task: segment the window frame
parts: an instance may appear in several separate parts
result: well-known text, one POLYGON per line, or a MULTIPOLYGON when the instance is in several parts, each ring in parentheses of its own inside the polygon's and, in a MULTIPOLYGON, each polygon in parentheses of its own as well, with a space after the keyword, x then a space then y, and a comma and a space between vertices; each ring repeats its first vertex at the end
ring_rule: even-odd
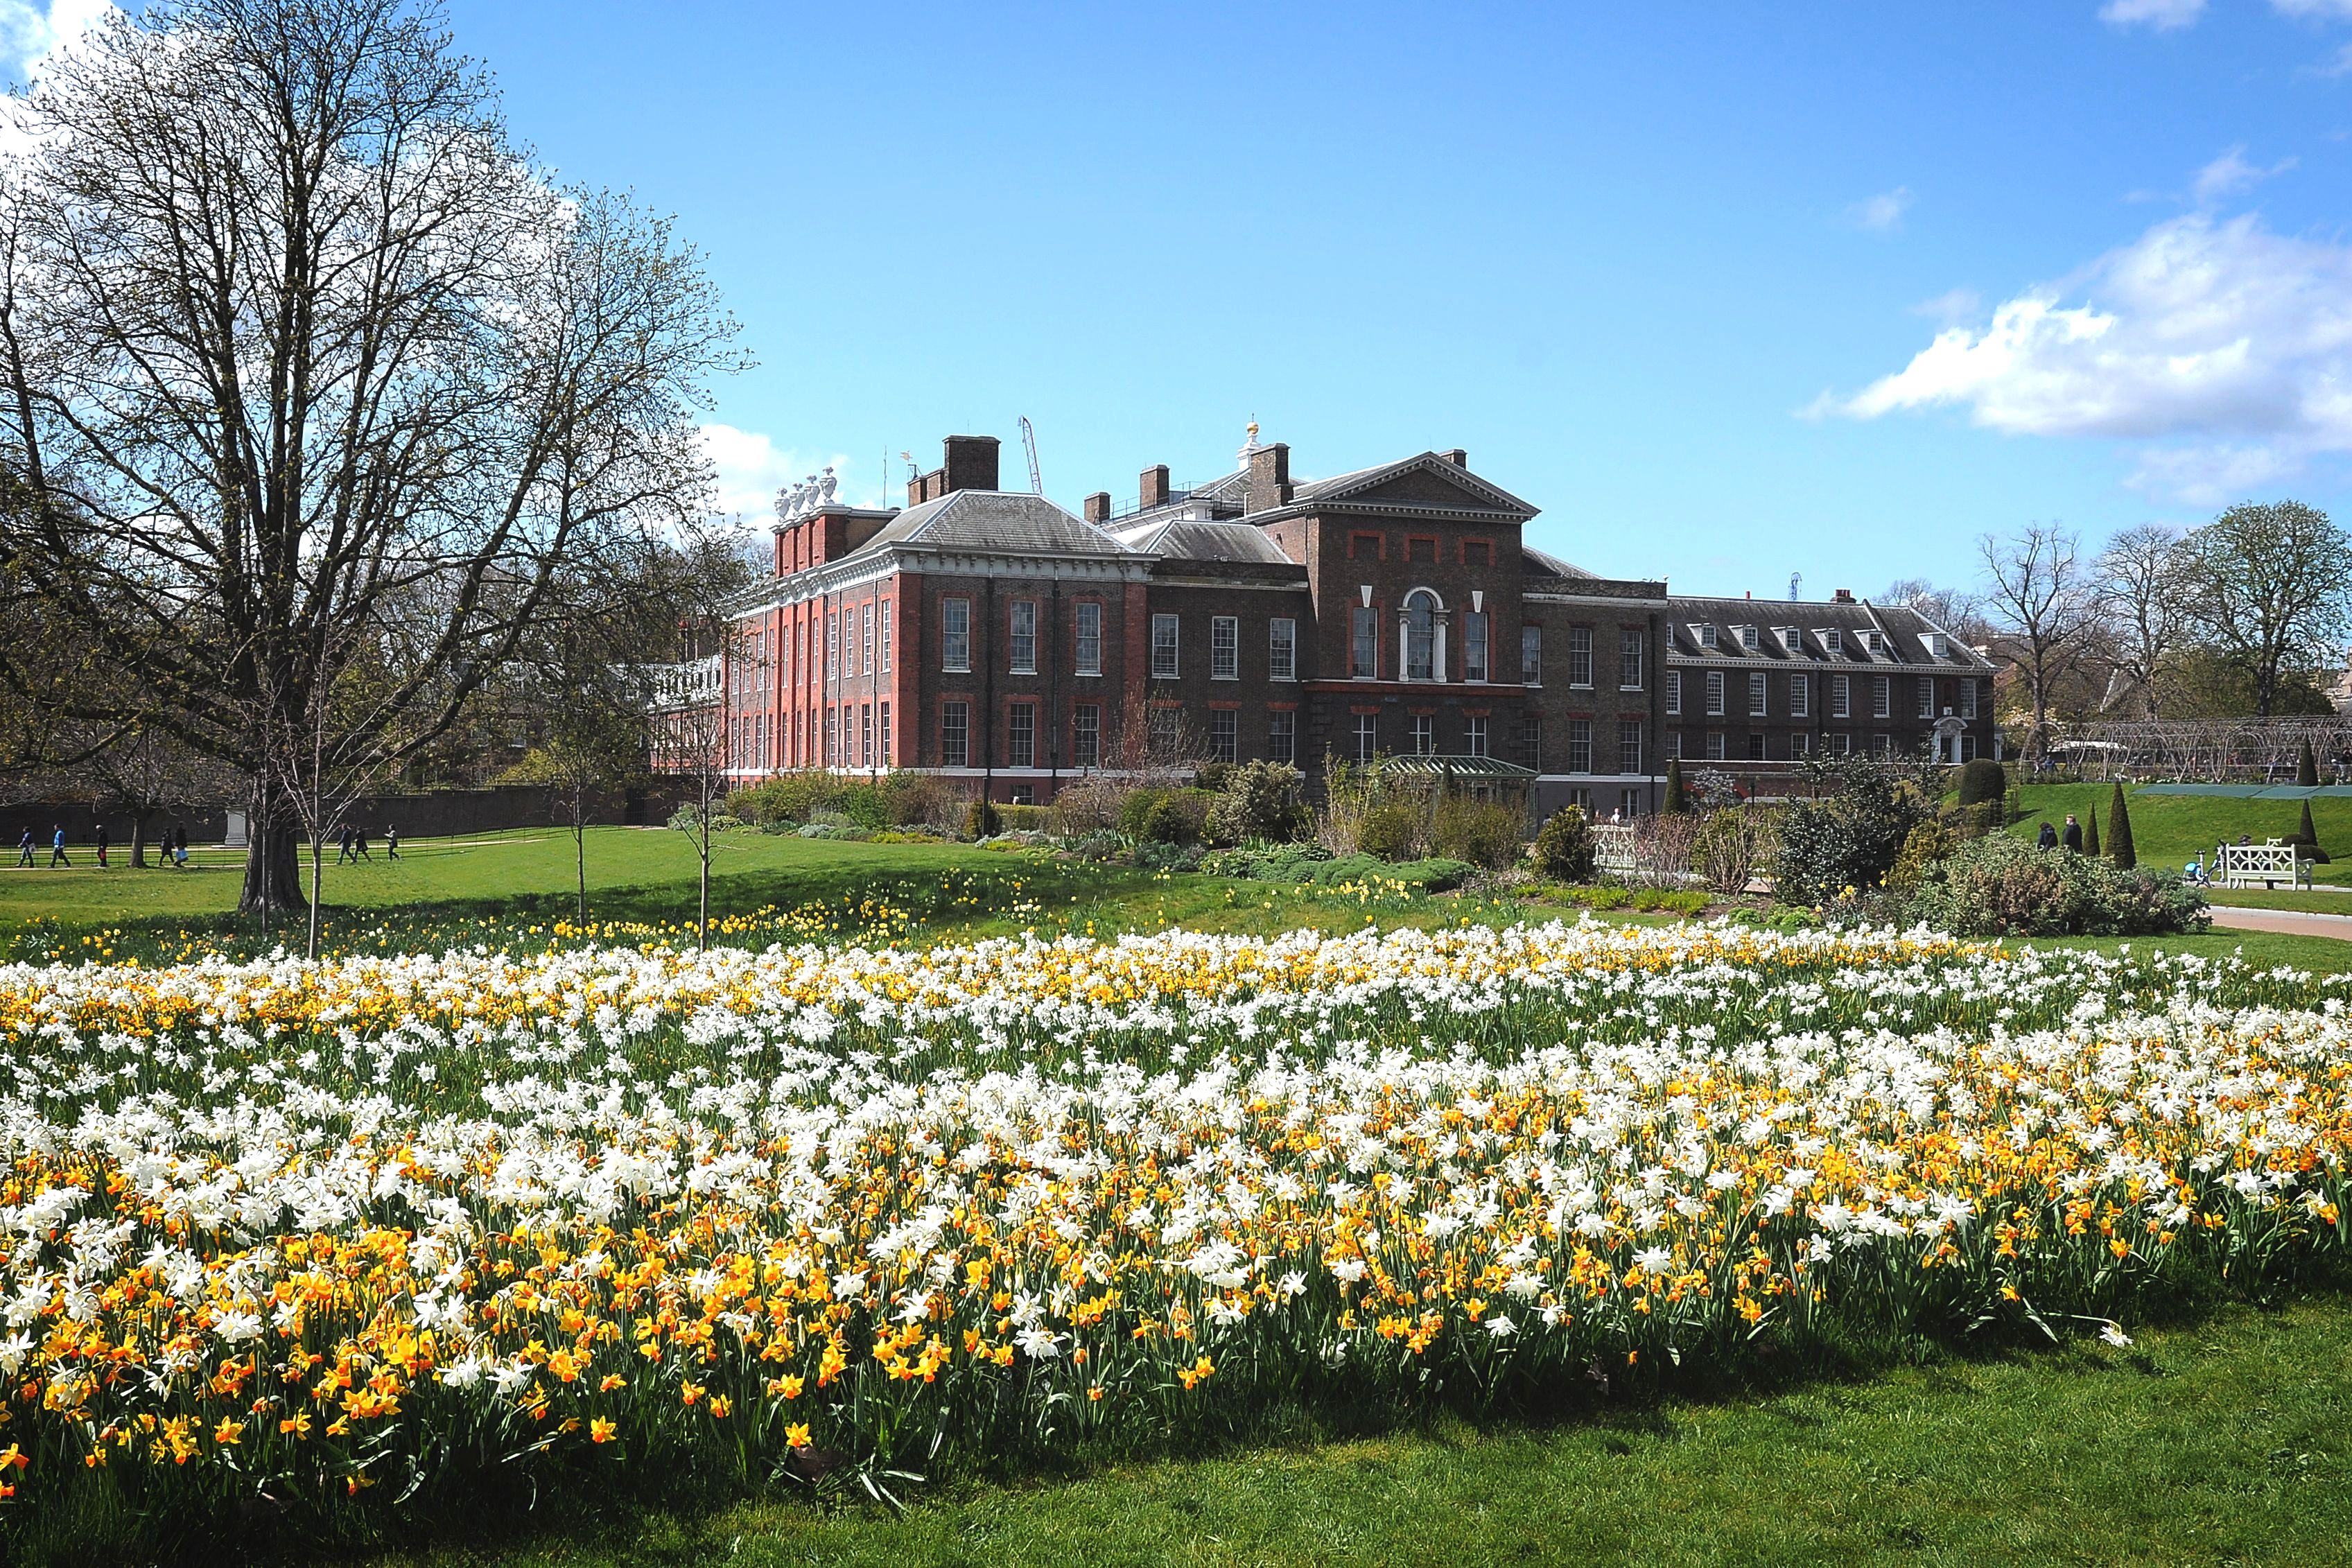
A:
POLYGON ((1007 630, 1007 674, 1032 677, 1038 672, 1038 602, 1034 599, 1015 599, 1009 602, 1007 630))
POLYGON ((1212 709, 1210 715, 1210 735, 1212 752, 1216 761, 1232 763, 1239 762, 1238 728, 1238 710, 1232 708, 1212 709))
POLYGON ((1475 610, 1465 614, 1464 620, 1464 680, 1486 684, 1490 675, 1490 637, 1491 618, 1488 613, 1475 610))
POLYGON ((1351 606, 1350 641, 1350 679, 1361 680, 1378 679, 1379 609, 1372 605, 1351 606))
POLYGON ((971 669, 971 600, 968 596, 950 595, 941 598, 941 672, 946 673, 969 673, 971 669))
POLYGON ((1539 623, 1523 622, 1521 628, 1521 683, 1527 686, 1538 687, 1542 686, 1542 628, 1539 623))
POLYGON ((1074 607, 1073 637, 1074 674, 1083 677, 1098 677, 1102 674, 1103 630, 1102 605, 1098 601, 1080 600, 1074 607))
POLYGON ((1235 616, 1211 616, 1210 676, 1213 680, 1233 681, 1239 679, 1239 617, 1235 616))
POLYGON ((942 701, 940 714, 940 765, 944 767, 970 767, 971 763, 971 703, 967 700, 942 701))
POLYGON ((1082 770, 1098 769, 1101 764, 1100 739, 1101 724, 1101 706, 1096 703, 1075 704, 1073 713, 1074 765, 1082 770))
POLYGON ((1567 721, 1566 752, 1565 771, 1570 773, 1591 774, 1593 771, 1593 748, 1592 720, 1573 718, 1567 721))
POLYGON ((1643 689, 1646 658, 1646 635, 1641 627, 1621 626, 1619 687, 1620 691, 1637 691, 1643 689))
POLYGON ((1705 717, 1727 717, 1727 684, 1725 671, 1710 670, 1705 673, 1705 717))
POLYGON ((1033 768, 1036 766, 1036 722, 1037 704, 1033 701, 1016 701, 1007 704, 1007 767, 1033 768))
POLYGON ((1270 710, 1268 718, 1268 758, 1274 762, 1295 764, 1297 761, 1297 713, 1295 710, 1278 709, 1270 710))
POLYGON ((1293 681, 1297 680, 1297 621, 1295 617, 1275 616, 1268 620, 1268 666, 1270 680, 1293 681))
POLYGON ((1156 612, 1151 616, 1150 637, 1151 675, 1153 679, 1181 679, 1181 618, 1176 613, 1156 612))

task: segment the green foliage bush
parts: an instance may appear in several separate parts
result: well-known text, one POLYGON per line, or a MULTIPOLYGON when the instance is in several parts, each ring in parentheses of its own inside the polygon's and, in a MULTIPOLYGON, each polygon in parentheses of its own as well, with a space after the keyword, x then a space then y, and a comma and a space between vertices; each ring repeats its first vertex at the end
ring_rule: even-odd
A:
POLYGON ((2114 786, 2108 812, 2107 854, 2116 866, 2127 869, 2137 867, 2137 853, 2126 795, 2122 784, 2118 781, 2114 786))
POLYGON ((1525 812, 1515 806, 1458 795, 1441 799, 1432 814, 1429 829, 1430 847, 1442 858, 1462 860, 1489 869, 1501 869, 1518 860, 1525 846, 1525 812))
POLYGON ((1539 889, 1543 896, 1599 912, 1629 910, 1638 912, 1669 912, 1687 915, 1698 913, 1709 904, 1709 894, 1695 889, 1637 889, 1611 884, 1585 886, 1556 886, 1539 889))
POLYGON ((1236 845, 1250 841, 1288 842, 1302 834, 1310 820, 1301 797, 1302 778, 1297 769, 1286 763, 1262 760, 1227 768, 1204 821, 1209 837, 1221 845, 1236 845))
POLYGON ((1817 795, 1790 805, 1782 819, 1776 877, 1779 901, 1810 907, 1830 905, 1874 895, 1882 888, 1915 826, 1933 815, 1931 798, 1912 767, 1856 752, 1847 756, 1815 759, 1801 773, 1817 795))
POLYGON ((1134 791, 1120 806, 1119 829, 1140 842, 1187 846, 1198 844, 1203 836, 1209 806, 1214 797, 1201 790, 1183 788, 1150 788, 1134 791))
POLYGON ((1958 803, 1963 807, 2000 802, 2007 794, 2007 775, 2000 764, 1990 758, 1979 757, 1964 764, 1960 771, 1958 803))
POLYGON ((1356 836, 1359 852, 1384 861, 1399 862, 1414 858, 1423 843, 1426 822, 1420 804, 1403 798, 1381 802, 1364 814, 1356 836))
POLYGON ((1961 936, 2149 935, 2204 930, 2210 921, 2205 900, 2196 889, 2158 872, 2122 868, 2110 860, 2059 849, 2044 850, 2023 839, 2001 834, 1966 842, 1925 871, 1908 899, 1908 917, 1961 936))
POLYGON ((982 799, 975 799, 968 804, 963 823, 963 837, 975 840, 994 837, 1003 831, 1002 809, 993 803, 982 799))
POLYGON ((1318 868, 1335 858, 1330 851, 1318 845, 1311 844, 1285 844, 1263 849, 1240 848, 1222 850, 1203 858, 1200 868, 1211 874, 1275 882, 1310 883, 1318 868))
POLYGON ((1590 822, 1581 807, 1572 805, 1553 813, 1543 824, 1534 842, 1534 858, 1546 876, 1566 882, 1590 881, 1595 870, 1595 841, 1590 822))

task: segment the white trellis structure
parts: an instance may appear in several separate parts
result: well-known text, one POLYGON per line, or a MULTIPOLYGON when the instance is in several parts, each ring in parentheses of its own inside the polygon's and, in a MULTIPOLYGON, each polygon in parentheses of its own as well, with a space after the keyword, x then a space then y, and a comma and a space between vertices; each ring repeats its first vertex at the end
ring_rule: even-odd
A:
POLYGON ((2053 749, 2095 782, 2119 777, 2148 782, 2292 784, 2303 743, 2309 742, 2323 782, 2352 782, 2352 714, 2286 718, 2114 721, 2088 724, 2053 749))

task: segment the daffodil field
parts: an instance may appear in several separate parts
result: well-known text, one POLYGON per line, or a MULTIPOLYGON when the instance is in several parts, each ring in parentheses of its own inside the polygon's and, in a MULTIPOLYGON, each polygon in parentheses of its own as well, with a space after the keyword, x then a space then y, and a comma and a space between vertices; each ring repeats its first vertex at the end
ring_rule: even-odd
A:
POLYGON ((1240 1430, 1271 1408, 1395 1416, 1436 1407, 1525 1409, 1870 1335, 2123 1334, 2135 1315, 2183 1296, 2274 1285, 2335 1268, 2345 1252, 2352 1083, 2346 981, 2189 957, 2017 952, 1891 931, 1770 933, 1722 924, 1622 931, 1587 924, 1261 939, 1184 934, 931 947, 635 948, 0 968, 0 1542, 89 1527, 154 1535, 271 1510, 319 1533, 484 1489, 636 1487, 692 1472, 740 1484, 891 1488, 1023 1457, 1131 1449, 1240 1430))

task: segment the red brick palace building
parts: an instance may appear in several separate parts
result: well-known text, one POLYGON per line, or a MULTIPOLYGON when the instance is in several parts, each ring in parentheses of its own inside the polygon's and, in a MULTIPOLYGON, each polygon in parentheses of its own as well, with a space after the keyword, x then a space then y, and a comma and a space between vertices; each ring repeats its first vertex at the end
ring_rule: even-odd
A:
POLYGON ((1952 762, 1993 751, 1990 661, 1915 612, 1853 600, 1803 603, 1670 596, 1664 580, 1602 579, 1526 545, 1521 533, 1537 509, 1472 471, 1464 451, 1429 452, 1324 479, 1293 480, 1286 447, 1251 440, 1235 469, 1211 483, 1178 489, 1163 466, 1143 470, 1139 498, 1119 512, 1098 492, 1074 516, 1041 495, 1001 489, 995 438, 948 437, 942 466, 910 481, 905 510, 866 510, 832 502, 829 483, 780 502, 771 576, 740 605, 730 653, 716 674, 731 771, 747 783, 789 769, 923 769, 970 781, 997 800, 1045 802, 1072 774, 1129 764, 1146 750, 1226 759, 1292 761, 1315 778, 1326 755, 1475 758, 1531 770, 1539 810, 1575 800, 1601 814, 1652 810, 1669 756, 1768 783, 1809 752, 1858 749, 1909 752, 1929 744, 1952 762))

